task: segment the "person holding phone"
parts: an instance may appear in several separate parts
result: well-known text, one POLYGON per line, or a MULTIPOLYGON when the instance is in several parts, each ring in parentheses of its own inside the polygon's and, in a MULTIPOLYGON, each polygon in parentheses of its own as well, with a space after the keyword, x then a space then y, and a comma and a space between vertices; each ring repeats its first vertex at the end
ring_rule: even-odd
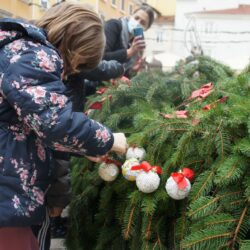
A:
POLYGON ((137 9, 136 9, 131 17, 123 17, 119 19, 111 19, 105 23, 106 45, 103 60, 115 60, 121 63, 124 63, 125 68, 127 72, 140 60, 144 51, 146 46, 144 38, 143 32, 150 28, 154 20, 154 11, 148 4, 143 4, 137 9))

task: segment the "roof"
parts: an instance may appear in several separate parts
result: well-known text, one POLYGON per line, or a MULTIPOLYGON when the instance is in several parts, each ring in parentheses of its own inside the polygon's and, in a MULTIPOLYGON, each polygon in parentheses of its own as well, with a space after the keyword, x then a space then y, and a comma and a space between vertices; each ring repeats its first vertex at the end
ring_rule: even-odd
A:
POLYGON ((216 14, 233 15, 250 15, 250 5, 239 5, 238 8, 229 9, 213 10, 209 11, 193 12, 193 14, 216 14))

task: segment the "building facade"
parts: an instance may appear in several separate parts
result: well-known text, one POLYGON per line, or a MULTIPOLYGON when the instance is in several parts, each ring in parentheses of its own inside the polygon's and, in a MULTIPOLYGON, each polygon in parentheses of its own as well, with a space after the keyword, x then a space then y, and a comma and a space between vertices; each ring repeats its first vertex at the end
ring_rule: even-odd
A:
POLYGON ((250 29, 249 25, 250 21, 250 0, 244 0, 177 0, 177 4, 173 40, 173 52, 182 58, 189 55, 193 47, 201 47, 203 53, 227 64, 236 70, 240 70, 246 66, 249 62, 250 56, 250 29))
MULTIPOLYGON (((61 0, 0 0, 0 18, 5 17, 13 17, 29 19, 37 19, 41 17, 47 9, 57 3, 61 3, 61 0)), ((93 9, 99 13, 104 20, 107 20, 111 18, 117 18, 125 15, 129 15, 133 13, 133 11, 144 1, 134 0, 76 0, 74 1, 85 4, 89 4, 93 9)))

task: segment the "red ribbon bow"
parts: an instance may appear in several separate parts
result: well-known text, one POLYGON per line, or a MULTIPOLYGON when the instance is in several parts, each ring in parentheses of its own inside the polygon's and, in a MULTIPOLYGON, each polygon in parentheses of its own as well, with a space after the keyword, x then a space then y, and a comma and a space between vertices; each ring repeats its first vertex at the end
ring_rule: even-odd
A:
POLYGON ((117 166, 122 166, 122 163, 118 161, 111 159, 107 157, 104 157, 103 160, 106 164, 112 164, 112 163, 116 165, 117 166))
POLYGON ((132 165, 131 170, 144 170, 146 172, 153 171, 157 173, 158 174, 162 174, 162 170, 160 166, 151 166, 147 161, 143 161, 140 165, 133 166, 132 165))
MULTIPOLYGON (((104 101, 107 100, 107 95, 105 98, 104 96, 101 100, 91 104, 88 109, 92 109, 101 110, 103 106, 104 101)), ((112 98, 112 95, 108 95, 109 100, 113 99, 112 98)))
POLYGON ((181 172, 175 172, 171 174, 171 176, 177 184, 179 189, 184 189, 188 186, 188 182, 187 182, 186 178, 190 180, 191 182, 194 176, 194 171, 188 168, 183 168, 181 172))
POLYGON ((192 92, 191 96, 188 98, 191 99, 196 98, 203 99, 209 95, 210 95, 213 90, 213 85, 212 83, 208 83, 208 84, 203 85, 201 88, 196 90, 192 92))

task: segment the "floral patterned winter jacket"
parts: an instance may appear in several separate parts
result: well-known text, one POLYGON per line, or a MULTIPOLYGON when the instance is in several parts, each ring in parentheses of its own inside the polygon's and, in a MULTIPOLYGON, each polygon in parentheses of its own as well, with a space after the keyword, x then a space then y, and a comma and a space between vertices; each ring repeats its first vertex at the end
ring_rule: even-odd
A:
POLYGON ((53 164, 52 150, 66 151, 84 155, 94 156, 106 154, 113 146, 113 135, 106 127, 86 117, 82 112, 72 112, 72 104, 64 94, 65 88, 61 78, 63 66, 60 56, 55 48, 47 41, 45 32, 34 26, 15 19, 0 19, 0 227, 7 226, 28 226, 39 223, 43 220, 44 212, 44 197, 50 181, 50 176, 53 164))

